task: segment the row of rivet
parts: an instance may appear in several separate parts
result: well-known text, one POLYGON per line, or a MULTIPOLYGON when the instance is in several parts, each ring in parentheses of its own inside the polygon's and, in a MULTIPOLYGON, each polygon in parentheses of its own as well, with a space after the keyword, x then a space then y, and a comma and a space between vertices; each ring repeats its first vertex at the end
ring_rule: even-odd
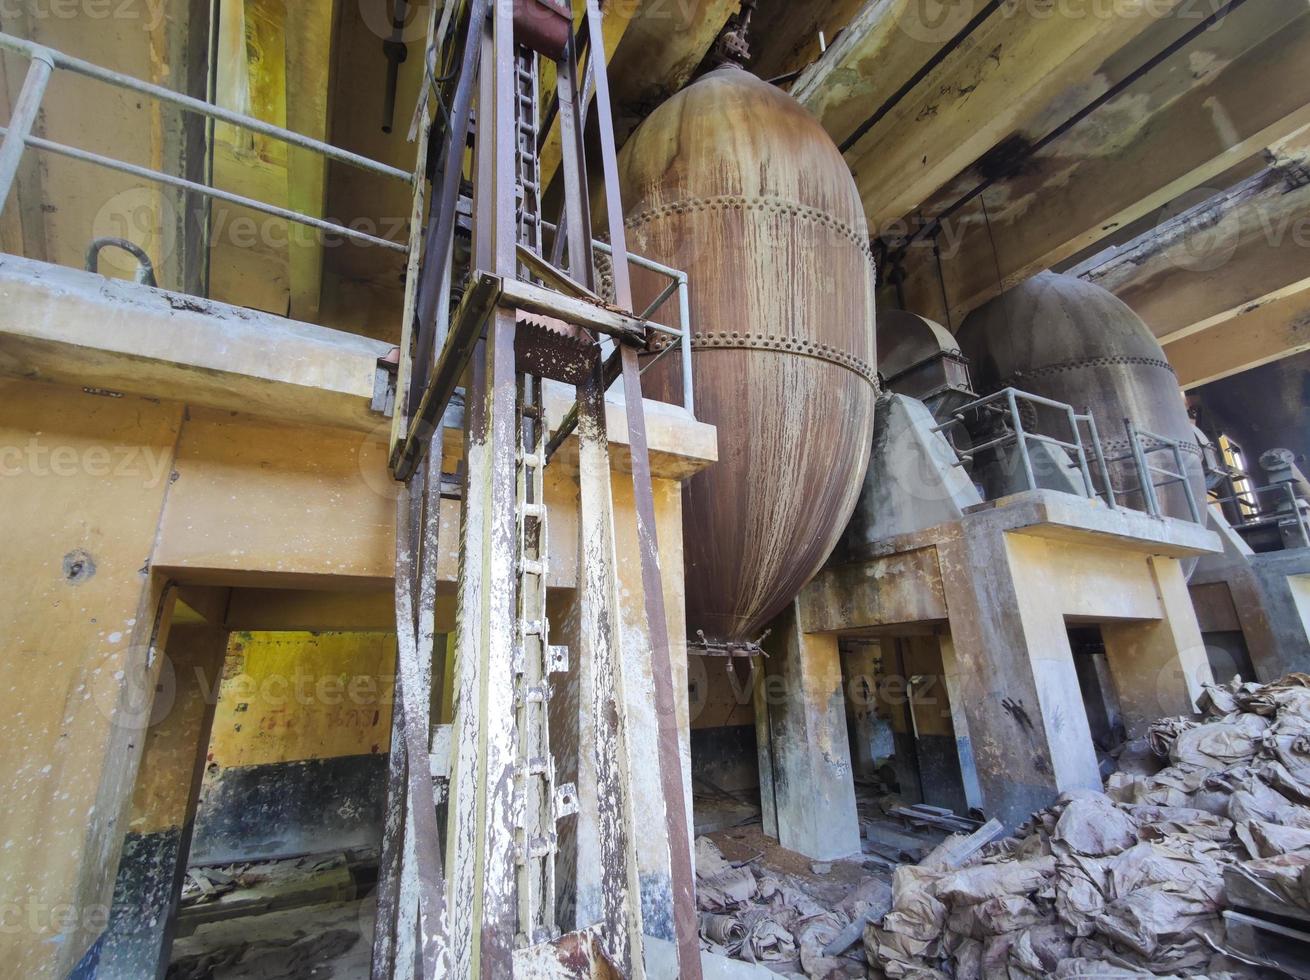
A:
POLYGON ((625 227, 632 228, 671 215, 702 211, 730 210, 735 211, 763 211, 767 213, 789 215, 816 222, 835 231, 854 245, 871 264, 875 260, 866 235, 862 234, 850 225, 816 208, 775 197, 746 198, 742 196, 727 195, 710 198, 693 198, 645 210, 632 215, 625 220, 625 227))

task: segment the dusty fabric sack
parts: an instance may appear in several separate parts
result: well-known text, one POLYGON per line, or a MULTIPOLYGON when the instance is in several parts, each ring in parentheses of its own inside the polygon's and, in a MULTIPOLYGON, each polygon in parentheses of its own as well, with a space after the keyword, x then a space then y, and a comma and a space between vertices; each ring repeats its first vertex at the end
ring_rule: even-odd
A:
POLYGON ((1249 820, 1237 825, 1235 832, 1251 859, 1258 859, 1272 857, 1297 851, 1310 849, 1310 829, 1285 826, 1258 820, 1249 820))
POLYGON ((1241 788, 1235 791, 1230 798, 1228 816, 1236 823, 1254 820, 1310 830, 1310 809, 1295 805, 1259 778, 1253 778, 1246 781, 1241 788))
POLYGON ((1054 857, 1042 857, 1025 861, 1014 861, 976 865, 941 877, 936 884, 935 893, 940 900, 951 903, 975 904, 996 896, 1030 893, 1036 890, 1054 876, 1056 863, 1054 857))
POLYGON ((697 896, 699 908, 708 911, 725 911, 738 908, 756 896, 758 891, 755 877, 747 867, 731 869, 708 877, 697 877, 697 896))
POLYGON ((1025 930, 1017 937, 1010 949, 1011 963, 1034 975, 1045 975, 1056 969, 1059 963, 1070 956, 1072 941, 1062 926, 1057 924, 1041 924, 1025 930))
POLYGON ((1138 842, 1137 828, 1131 817, 1117 806, 1107 797, 1099 793, 1072 800, 1058 819, 1052 839, 1083 855, 1096 857, 1122 852, 1138 842))
POLYGON ((1146 805, 1132 805, 1127 808, 1128 813, 1137 825, 1140 840, 1157 840, 1169 836, 1185 836, 1198 839, 1222 842, 1228 840, 1233 831, 1234 823, 1225 816, 1220 816, 1206 810, 1189 807, 1170 807, 1146 805))
POLYGON ((1169 751, 1169 759, 1175 766, 1184 765, 1216 770, 1228 769, 1254 758, 1260 747, 1260 740, 1269 726, 1268 719, 1255 714, 1244 713, 1227 720, 1194 726, 1178 734, 1169 751))

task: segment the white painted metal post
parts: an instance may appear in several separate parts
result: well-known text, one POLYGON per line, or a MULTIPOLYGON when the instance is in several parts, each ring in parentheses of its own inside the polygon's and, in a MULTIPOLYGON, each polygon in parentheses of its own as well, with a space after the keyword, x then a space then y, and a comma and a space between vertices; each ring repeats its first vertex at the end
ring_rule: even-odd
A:
POLYGON ((26 144, 26 140, 33 130, 48 81, 54 67, 54 60, 50 53, 41 48, 32 53, 29 69, 13 110, 10 122, 0 146, 0 211, 2 211, 16 176, 26 144))

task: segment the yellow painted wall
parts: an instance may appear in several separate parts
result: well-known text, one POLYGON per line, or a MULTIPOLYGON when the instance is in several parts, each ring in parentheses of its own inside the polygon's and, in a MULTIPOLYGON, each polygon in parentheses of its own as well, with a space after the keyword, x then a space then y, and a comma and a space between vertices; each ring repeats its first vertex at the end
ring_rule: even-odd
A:
POLYGON ((183 826, 188 816, 198 754, 205 751, 204 735, 218 689, 227 643, 226 632, 205 623, 175 623, 170 631, 152 722, 146 734, 144 749, 135 787, 128 831, 146 835, 183 826))
POLYGON ((227 768, 388 752, 395 656, 395 635, 383 633, 242 632, 231 635, 209 750, 209 764, 227 768))
POLYGON ((161 592, 149 569, 182 413, 180 407, 132 397, 107 397, 36 382, 0 382, 0 591, 0 666, 0 900, 0 957, 6 976, 65 976, 104 925, 131 789, 131 759, 138 753, 155 681, 151 637, 165 638, 169 619, 160 612, 161 592))
POLYGON ((1310 635, 1310 575, 1294 575, 1289 577, 1289 584, 1304 629, 1307 635, 1310 635))

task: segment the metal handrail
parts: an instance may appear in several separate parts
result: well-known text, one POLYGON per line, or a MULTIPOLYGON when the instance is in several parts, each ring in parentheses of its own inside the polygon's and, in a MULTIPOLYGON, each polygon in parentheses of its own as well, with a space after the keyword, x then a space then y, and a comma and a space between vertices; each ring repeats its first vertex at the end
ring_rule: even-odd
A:
MULTIPOLYGON (((690 414, 694 415, 693 372, 691 341, 691 320, 689 294, 689 277, 686 272, 629 251, 628 259, 631 264, 669 278, 670 282, 639 316, 652 330, 675 336, 675 340, 642 368, 643 374, 666 355, 676 348, 680 350, 683 405, 690 414), (675 293, 677 294, 679 310, 679 329, 649 320, 655 311, 675 293)), ((593 238, 593 250, 612 257, 612 250, 607 243, 593 238)), ((558 227, 552 222, 542 219, 542 228, 558 234, 558 227)))
POLYGON ((44 60, 49 67, 62 69, 152 97, 211 118, 272 137, 345 163, 409 183, 413 178, 411 173, 313 138, 169 89, 95 64, 16 36, 0 32, 0 50, 9 50, 33 60, 44 60))
POLYGON ((1088 499, 1103 499, 1110 509, 1118 508, 1095 422, 1090 414, 1078 414, 1070 405, 1011 387, 1007 387, 956 409, 948 420, 931 430, 940 432, 965 423, 966 414, 978 411, 1000 412, 1008 416, 1012 432, 964 451, 954 447, 960 467, 982 451, 1018 444, 1027 486, 1031 491, 1038 488, 1028 446, 1030 441, 1050 445, 1075 454, 1088 499), (1028 431, 1023 422, 1019 407, 1020 401, 1050 408, 1064 414, 1069 426, 1072 441, 1065 441, 1040 433, 1028 431), (1086 424, 1091 437, 1093 453, 1104 489, 1104 497, 1096 490, 1079 424, 1086 424))
POLYGON ((9 126, 0 128, 0 212, 8 199, 23 152, 27 147, 57 154, 255 210, 262 213, 402 253, 409 253, 410 245, 371 235, 338 223, 151 169, 32 135, 49 79, 55 69, 62 69, 158 99, 181 108, 264 135, 380 175, 413 183, 414 174, 300 134, 83 60, 0 31, 0 50, 8 50, 30 58, 29 70, 12 113, 9 126))
POLYGON ((1186 474, 1186 465, 1182 455, 1181 442, 1138 427, 1130 418, 1123 418, 1129 444, 1129 454, 1125 457, 1133 460, 1138 475, 1139 487, 1150 515, 1158 518, 1163 516, 1157 492, 1159 488, 1178 482, 1182 485, 1193 523, 1205 524, 1199 505, 1186 474), (1150 464, 1147 458, 1151 453, 1166 451, 1171 453, 1176 469, 1172 470, 1150 464), (1156 444, 1147 449, 1143 444, 1143 437, 1152 441, 1156 444), (1159 484, 1154 481, 1155 475, 1165 477, 1159 484))

